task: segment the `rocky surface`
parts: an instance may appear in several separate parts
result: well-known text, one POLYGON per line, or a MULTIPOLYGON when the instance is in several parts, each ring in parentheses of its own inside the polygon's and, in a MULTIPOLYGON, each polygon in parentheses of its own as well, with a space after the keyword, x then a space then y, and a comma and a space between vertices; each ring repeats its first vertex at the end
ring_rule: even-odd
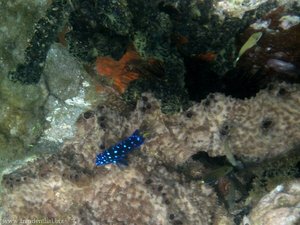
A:
MULTIPOLYGON (((179 163, 183 163, 194 154, 200 151, 205 151, 211 156, 217 156, 226 155, 230 152, 246 161, 258 161, 276 156, 287 151, 299 143, 300 130, 295 124, 299 123, 299 116, 297 107, 299 104, 299 85, 292 85, 282 84, 272 89, 260 91, 255 97, 245 100, 238 100, 219 94, 211 95, 199 104, 195 104, 185 112, 168 117, 160 114, 159 107, 155 101, 151 100, 145 103, 139 103, 146 105, 146 113, 139 113, 131 120, 136 121, 143 121, 143 117, 152 125, 155 134, 152 142, 151 139, 146 147, 151 152, 158 155, 166 161, 179 163), (159 147, 155 147, 157 142, 160 142, 159 147)), ((143 106, 138 107, 143 111, 143 106)))
POLYGON ((96 88, 94 82, 77 60, 60 44, 53 44, 49 50, 45 64, 44 77, 45 85, 49 93, 49 96, 44 106, 45 118, 49 123, 49 127, 44 132, 41 142, 45 142, 62 143, 65 139, 73 137, 75 129, 75 122, 80 114, 95 106, 105 99, 105 94, 100 95, 96 93, 96 88))
POLYGON ((242 101, 220 95, 211 96, 200 104, 196 104, 187 111, 173 115, 161 114, 159 102, 149 94, 143 94, 134 111, 130 111, 124 102, 117 98, 109 99, 107 103, 81 115, 77 123, 77 136, 66 143, 61 151, 53 155, 45 156, 3 176, 2 213, 3 218, 23 218, 27 215, 37 218, 73 219, 75 224, 102 222, 106 224, 121 224, 125 222, 137 224, 201 224, 216 223, 233 224, 222 205, 216 208, 217 198, 214 191, 199 180, 187 180, 183 174, 178 173, 177 166, 187 161, 191 156, 199 151, 206 151, 212 156, 228 155, 225 145, 229 145, 231 154, 253 162, 275 156, 288 151, 299 139, 299 127, 294 125, 299 119, 299 114, 297 109, 299 92, 298 85, 281 84, 270 90, 263 90, 254 98, 242 101), (129 156, 129 166, 121 169, 114 165, 95 167, 95 155, 127 136, 138 127, 147 137, 145 143, 141 148, 129 156))
POLYGON ((46 10, 49 5, 49 1, 43 0, 38 0, 27 2, 19 0, 11 2, 1 1, 0 6, 0 66, 2 75, 7 74, 11 70, 15 68, 18 63, 24 63, 24 54, 26 47, 27 49, 28 41, 31 38, 34 31, 34 25, 41 17, 45 15, 46 10))
POLYGON ((273 190, 269 193, 265 195, 251 211, 251 212, 247 218, 244 218, 244 222, 243 225, 247 223, 250 225, 270 225, 274 224, 283 225, 294 225, 299 224, 300 220, 300 204, 299 206, 300 198, 300 183, 299 179, 293 181, 286 184, 279 185, 273 190))
MULTIPOLYGON (((264 22, 276 14, 279 20, 280 40, 289 32, 297 32, 299 16, 294 15, 297 8, 295 1, 249 1, 145 1, 108 0, 100 4, 85 1, 57 1, 33 1, 29 4, 19 1, 0 3, 0 40, 0 101, 0 167, 1 173, 0 213, 1 219, 17 219, 16 225, 23 219, 59 219, 68 224, 169 224, 173 225, 188 224, 233 224, 233 215, 238 207, 230 207, 237 199, 227 195, 229 185, 233 183, 229 178, 234 167, 241 169, 240 164, 264 162, 287 152, 300 143, 299 84, 275 83, 259 91, 260 85, 253 92, 246 90, 248 99, 237 99, 217 92, 230 88, 220 77, 231 68, 237 52, 234 46, 235 36, 243 29, 251 24, 254 30, 267 29, 261 27, 264 22), (132 44, 143 59, 126 62, 119 71, 138 72, 141 78, 134 81, 122 97, 112 87, 99 81, 94 70, 95 57, 108 57, 117 62, 123 55, 128 46, 132 44), (115 165, 100 167, 94 165, 96 154, 132 133, 137 128, 146 136, 145 144, 128 157, 129 166, 121 169, 115 165), (225 156, 229 162, 229 171, 221 171, 224 176, 223 185, 217 177, 213 181, 218 180, 228 204, 221 204, 213 188, 203 183, 198 175, 210 170, 192 158, 200 151, 211 157, 225 156), (195 169, 196 176, 187 176, 180 171, 180 166, 191 163, 195 164, 185 168, 195 169), (194 97, 188 90, 190 83, 197 92, 194 97), (202 78, 196 82, 189 79, 189 75, 202 78), (8 79, 12 73, 19 82, 13 82, 8 79), (287 3, 287 12, 281 11, 283 3, 287 3), (155 62, 151 68, 145 62, 155 62), (32 155, 37 152, 44 153, 37 157, 32 155), (12 167, 4 168, 14 160, 12 167), (189 98, 200 102, 188 102, 189 98), (206 86, 217 86, 216 90, 206 86), (25 161, 14 161, 28 157, 25 161), (271 9, 277 9, 267 15, 271 9)), ((298 194, 299 181, 292 181, 299 171, 294 171, 293 175, 289 174, 289 183, 281 185, 260 200, 245 218, 251 224, 277 224, 295 224, 299 218, 298 194)), ((278 79, 293 82, 298 81, 298 50, 277 54, 280 48, 274 48, 271 59, 288 60, 294 67, 283 72, 294 79, 278 79)), ((232 78, 233 83, 242 76, 242 89, 247 89, 248 75, 238 71, 232 78)), ((278 72, 278 61, 259 61, 271 63, 271 73, 278 72)), ((264 36, 270 40, 272 30, 264 36)), ((252 69, 254 60, 247 60, 252 69)), ((257 70, 248 69, 255 75, 257 70)), ((124 73, 114 75, 118 78, 124 73)))
POLYGON ((104 125, 98 126, 103 120, 94 114, 87 113, 78 122, 78 132, 75 139, 65 144, 61 152, 54 155, 38 159, 30 163, 26 166, 3 176, 2 184, 4 188, 1 197, 2 206, 1 210, 2 218, 7 220, 15 218, 40 219, 44 218, 62 220, 69 224, 95 224, 99 223, 108 224, 201 224, 213 223, 232 224, 231 220, 226 217, 227 213, 222 206, 217 206, 217 197, 212 188, 195 181, 188 181, 171 167, 166 167, 154 157, 138 151, 130 157, 130 166, 122 169, 114 165, 96 168, 94 164, 95 154, 99 151, 98 144, 105 144, 99 141, 99 137, 105 137, 106 143, 110 142, 112 136, 102 130, 104 125))

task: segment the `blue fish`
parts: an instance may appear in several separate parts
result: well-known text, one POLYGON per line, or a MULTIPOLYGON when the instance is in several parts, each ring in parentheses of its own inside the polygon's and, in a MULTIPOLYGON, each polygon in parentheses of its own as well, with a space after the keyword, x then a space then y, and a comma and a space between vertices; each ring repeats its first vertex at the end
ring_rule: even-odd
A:
POLYGON ((113 146, 112 146, 96 156, 96 163, 95 161, 96 166, 100 166, 110 164, 117 164, 119 163, 126 164, 125 159, 127 154, 140 146, 144 143, 144 137, 140 134, 139 130, 135 130, 135 131, 132 135, 113 146))

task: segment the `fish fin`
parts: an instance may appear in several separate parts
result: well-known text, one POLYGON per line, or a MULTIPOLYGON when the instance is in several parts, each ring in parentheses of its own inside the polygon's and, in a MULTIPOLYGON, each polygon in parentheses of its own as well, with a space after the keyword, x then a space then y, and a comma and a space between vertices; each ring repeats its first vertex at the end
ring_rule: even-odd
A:
POLYGON ((129 165, 127 159, 123 158, 120 159, 116 162, 118 163, 116 163, 119 168, 124 168, 128 166, 129 165))
POLYGON ((238 56, 233 63, 233 67, 236 67, 238 60, 239 62, 240 57, 238 56))

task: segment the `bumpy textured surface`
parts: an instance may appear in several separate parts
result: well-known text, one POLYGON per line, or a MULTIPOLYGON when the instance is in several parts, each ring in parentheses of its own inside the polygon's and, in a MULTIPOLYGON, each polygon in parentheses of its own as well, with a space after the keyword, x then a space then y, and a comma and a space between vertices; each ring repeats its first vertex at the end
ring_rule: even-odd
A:
POLYGON ((176 166, 187 161, 197 151, 205 151, 214 156, 227 154, 229 150, 236 155, 250 160, 265 159, 287 151, 299 140, 300 135, 299 126, 295 126, 299 121, 299 85, 282 84, 260 92, 254 98, 247 100, 237 100, 218 94, 211 96, 200 104, 195 104, 188 111, 172 115, 161 114, 159 102, 149 94, 145 94, 138 103, 134 111, 130 111, 124 103, 117 99, 110 99, 108 103, 84 114, 78 119, 78 128, 76 137, 65 144, 60 153, 31 162, 26 166, 3 176, 1 201, 3 218, 39 218, 55 218, 67 220, 75 224, 88 224, 97 222, 104 224, 138 224, 227 224, 231 223, 221 206, 218 206, 216 195, 211 189, 195 181, 187 181, 183 175, 177 172, 176 166), (121 169, 113 165, 96 167, 94 163, 97 154, 128 136, 137 128, 147 136, 140 149, 129 154, 129 167, 121 169), (224 141, 229 147, 226 151, 224 141))
POLYGON ((0 62, 1 70, 0 72, 1 76, 5 76, 11 70, 15 68, 18 63, 24 62, 24 54, 25 50, 28 45, 28 39, 31 38, 34 31, 34 25, 40 18, 44 16, 49 3, 50 2, 46 0, 42 0, 26 1, 18 0, 13 2, 1 1, 0 4, 0 27, 1 31, 0 42, 0 52, 1 58, 0 62))
POLYGON ((286 185, 279 185, 272 191, 263 197, 259 202, 252 210, 249 216, 249 225, 271 225, 275 224, 294 225, 299 224, 300 220, 300 209, 299 205, 300 199, 300 180, 296 180, 286 185))
MULTIPOLYGON (((299 143, 300 133, 299 126, 294 126, 299 123, 299 98, 300 90, 298 85, 290 85, 282 84, 259 92, 256 97, 246 100, 238 100, 219 94, 211 95, 199 104, 195 104, 185 112, 172 116, 166 117, 160 114, 157 103, 151 102, 145 103, 154 106, 143 114, 144 119, 155 127, 155 131, 154 140, 145 145, 145 148, 165 161, 180 163, 184 162, 192 155, 200 151, 205 151, 211 156, 228 155, 228 151, 237 156, 246 160, 254 161, 270 158, 285 152, 293 147, 294 145, 299 143), (224 148, 228 143, 228 149, 224 148)), ((137 114, 136 118, 142 120, 137 114)))
MULTIPOLYGON (((163 165, 153 158, 138 151, 130 156, 130 167, 121 169, 114 165, 103 167, 94 167, 95 153, 99 150, 97 145, 102 143, 98 137, 103 137, 106 143, 113 141, 114 137, 102 129, 98 129, 98 123, 102 118, 98 118, 93 114, 86 114, 78 121, 79 127, 77 138, 71 142, 66 143, 61 153, 31 163, 27 166, 3 177, 4 194, 1 198, 3 219, 22 218, 31 219, 35 218, 39 219, 52 218, 63 220, 65 224, 111 224, 115 225, 122 224, 152 225, 167 224, 193 224, 204 225, 220 221, 224 224, 231 224, 229 219, 224 217, 225 213, 221 206, 217 206, 217 197, 211 188, 196 182, 188 182, 174 170, 163 165)), ((101 128, 106 126, 102 123, 101 128)))

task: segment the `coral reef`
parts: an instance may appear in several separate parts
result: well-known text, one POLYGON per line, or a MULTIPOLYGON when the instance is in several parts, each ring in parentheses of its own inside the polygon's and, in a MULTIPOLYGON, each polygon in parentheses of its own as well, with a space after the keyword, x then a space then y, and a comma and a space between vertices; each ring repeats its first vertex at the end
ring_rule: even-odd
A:
MULTIPOLYGON (((83 2, 75 1, 74 8, 69 17, 69 22, 73 29, 66 34, 66 39, 69 44, 72 53, 88 63, 94 62, 97 57, 96 66, 99 70, 102 62, 106 68, 108 63, 99 59, 111 57, 116 61, 120 60, 129 45, 133 44, 139 55, 145 60, 151 58, 161 61, 164 66, 163 71, 157 72, 164 75, 161 79, 157 79, 154 72, 150 78, 137 80, 129 85, 128 90, 114 85, 117 90, 122 92, 128 103, 135 103, 138 97, 146 90, 150 90, 155 97, 162 100, 162 112, 167 113, 177 112, 182 108, 188 108, 188 93, 186 89, 195 89, 199 92, 199 85, 203 91, 199 98, 205 97, 208 81, 212 75, 207 71, 212 71, 217 78, 225 73, 232 67, 236 52, 234 44, 235 36, 243 29, 254 21, 254 16, 259 17, 277 6, 276 2, 265 4, 261 1, 243 8, 247 11, 241 20, 226 12, 219 14, 215 12, 221 8, 212 1, 165 1, 161 2, 157 1, 146 2, 142 1, 123 1, 117 4, 111 0, 102 4, 85 1, 83 2), (195 58, 195 65, 202 61, 201 72, 188 70, 189 62, 195 58), (204 77, 199 82, 189 81, 190 77, 204 77)), ((119 78, 113 80, 122 80, 123 72, 116 74, 119 78)), ((195 101, 200 99, 191 98, 195 101)))
MULTIPOLYGON (((132 130, 142 126, 145 121, 150 128, 153 138, 148 141, 144 148, 146 152, 152 155, 158 155, 162 161, 178 164, 182 163, 199 151, 207 152, 211 156, 222 156, 226 155, 225 144, 228 144, 228 150, 234 155, 247 161, 259 161, 267 158, 271 158, 287 151, 299 143, 299 138, 300 132, 298 127, 293 125, 299 121, 297 107, 299 104, 299 86, 282 83, 261 91, 255 97, 245 100, 234 99, 220 94, 209 95, 207 99, 190 107, 187 111, 173 115, 165 115, 161 113, 159 102, 147 94, 142 99, 137 105, 137 109, 129 119, 126 119, 120 115, 118 117, 123 118, 106 128, 108 133, 110 129, 115 130, 115 127, 121 127, 132 130)), ((104 109, 103 117, 108 117, 107 121, 112 121, 112 112, 104 112, 108 109, 104 109)), ((117 133, 122 136, 122 132, 118 129, 117 133)))
MULTIPOLYGON (((2 182, 1 211, 3 220, 16 219, 49 219, 62 220, 69 224, 87 224, 96 223, 117 225, 118 224, 186 224, 233 224, 222 207, 217 205, 217 197, 211 188, 196 181, 190 182, 186 181, 184 177, 172 169, 165 166, 156 159, 141 152, 131 155, 129 167, 122 169, 115 166, 95 167, 95 154, 98 150, 98 144, 107 145, 116 138, 111 134, 104 132, 103 128, 110 130, 109 125, 100 127, 102 114, 93 113, 81 117, 78 122, 78 131, 77 136, 74 140, 66 142, 62 151, 54 155, 42 158, 30 163, 26 166, 11 173, 3 176, 2 182), (103 138, 107 142, 100 142, 99 137, 103 138)), ((105 121, 109 123, 109 117, 105 121)), ((119 118, 112 116, 115 120, 119 118)))
POLYGON ((212 156, 228 155, 227 151, 242 160, 252 162, 270 158, 286 152, 299 142, 299 127, 294 125, 299 119, 299 86, 282 83, 269 89, 260 91, 257 96, 247 100, 238 100, 219 94, 212 95, 201 103, 196 103, 186 111, 172 115, 162 114, 159 101, 146 92, 138 102, 134 111, 127 111, 131 109, 119 98, 110 98, 96 109, 82 114, 77 123, 78 127, 76 137, 65 143, 63 149, 58 153, 40 158, 19 169, 4 175, 2 181, 3 189, 2 200, 2 217, 7 219, 28 217, 37 218, 51 218, 73 220, 80 224, 85 224, 97 221, 106 224, 121 224, 125 221, 137 224, 203 224, 212 223, 219 224, 222 220, 226 224, 233 224, 222 206, 218 206, 216 211, 217 198, 213 190, 198 180, 189 180, 177 170, 177 166, 187 162, 196 152, 205 151, 212 156), (95 167, 95 158, 97 153, 114 144, 134 131, 137 127, 147 135, 144 145, 138 150, 129 155, 129 167, 121 169, 113 165, 102 167, 95 167))
MULTIPOLYGON (((168 117, 161 116, 159 112, 159 106, 148 97, 148 101, 145 107, 140 105, 141 111, 146 110, 144 118, 155 127, 155 140, 160 143, 157 148, 153 146, 151 141, 144 147, 153 154, 157 154, 165 161, 180 163, 184 162, 191 156, 199 151, 205 151, 211 156, 217 156, 226 155, 228 150, 234 155, 246 161, 258 161, 278 155, 287 151, 299 143, 299 137, 300 133, 298 127, 293 125, 299 121, 297 105, 299 105, 299 85, 290 85, 282 83, 281 85, 270 87, 269 89, 260 91, 255 97, 245 100, 238 100, 219 94, 211 95, 199 104, 195 104, 185 112, 168 117), (228 143, 228 149, 224 148, 228 143)), ((143 120, 139 115, 137 117, 139 121, 143 120)), ((155 146, 157 142, 153 142, 155 146)))
MULTIPOLYGON (((272 190, 278 185, 284 182, 286 183, 296 178, 299 178, 300 174, 300 170, 299 165, 300 160, 299 147, 296 148, 285 154, 279 156, 272 159, 267 160, 258 165, 247 168, 248 173, 250 172, 252 175, 251 182, 252 182, 250 191, 246 201, 250 205, 257 204, 257 202, 262 196, 266 194, 272 190)), ((238 175, 239 179, 244 183, 245 179, 243 177, 246 171, 242 171, 238 175)))
POLYGON ((292 159, 279 157, 300 144, 300 123, 299 46, 299 5, 296 1, 288 0, 289 5, 283 6, 281 1, 185 1, 171 0, 159 1, 123 0, 92 1, 62 0, 31 2, 28 7, 16 0, 12 3, 0 3, 1 21, 0 63, 1 67, 0 86, 0 169, 1 173, 0 212, 1 219, 17 219, 16 224, 22 223, 21 219, 62 220, 68 224, 168 224, 173 225, 188 224, 228 224, 239 223, 242 217, 250 211, 247 218, 250 224, 260 224, 262 214, 266 224, 271 224, 272 210, 281 214, 286 223, 299 221, 298 191, 300 182, 294 180, 299 174, 299 154, 292 159), (128 167, 124 168, 118 165, 95 166, 96 155, 133 133, 137 128, 145 138, 145 142, 139 149, 128 154, 128 167), (223 164, 218 168, 194 159, 204 153, 207 158, 218 157, 223 159, 223 164), (259 38, 247 48, 241 47, 256 32, 259 38), (17 15, 19 19, 9 31, 10 23, 17 15), (239 94, 242 99, 226 96, 235 92, 239 94), (261 196, 283 183, 260 200, 261 196), (235 46, 235 37, 243 31, 235 46), (230 83, 240 87, 231 89, 230 83), (250 182, 253 188, 248 194, 250 182), (266 167, 254 166, 261 163, 266 167), (243 85, 237 85, 240 78, 243 85), (281 159, 280 163, 276 161, 274 157, 281 159), (14 160, 10 167, 3 169, 14 160), (238 13, 237 6, 243 8, 238 13), (278 205, 286 206, 278 209, 278 205))

